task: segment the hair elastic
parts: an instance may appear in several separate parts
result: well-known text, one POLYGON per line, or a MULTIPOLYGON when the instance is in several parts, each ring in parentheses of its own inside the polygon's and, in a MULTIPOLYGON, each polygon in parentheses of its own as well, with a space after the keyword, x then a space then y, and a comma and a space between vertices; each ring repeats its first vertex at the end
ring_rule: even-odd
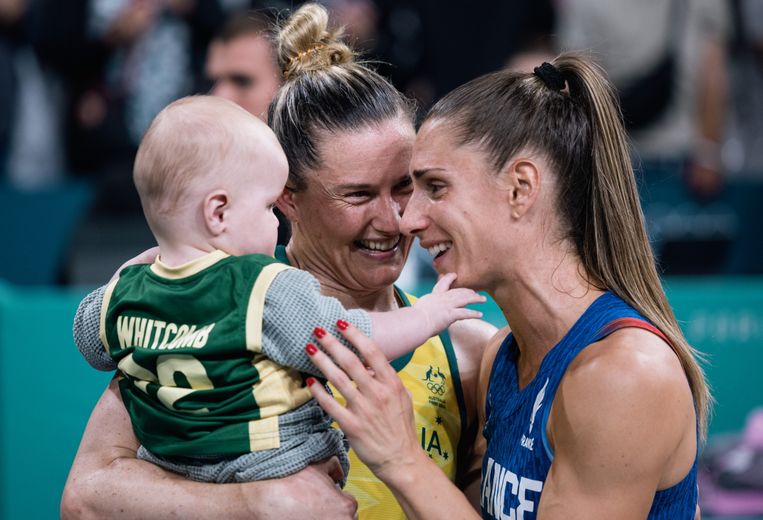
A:
POLYGON ((306 50, 301 51, 290 59, 283 73, 285 79, 288 79, 290 72, 290 68, 297 62, 302 60, 306 56, 311 53, 314 53, 321 49, 325 48, 327 46, 324 44, 318 44, 306 50))
POLYGON ((534 74, 540 78, 547 86, 553 90, 558 91, 564 90, 566 83, 562 73, 553 65, 545 61, 541 66, 534 68, 534 74))

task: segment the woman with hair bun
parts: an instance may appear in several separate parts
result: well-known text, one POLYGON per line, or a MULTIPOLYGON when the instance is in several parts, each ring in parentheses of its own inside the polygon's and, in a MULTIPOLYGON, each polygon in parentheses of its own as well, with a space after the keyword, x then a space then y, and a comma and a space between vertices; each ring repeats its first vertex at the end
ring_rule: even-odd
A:
MULTIPOLYGON (((647 239, 616 94, 600 68, 580 55, 564 54, 529 73, 502 71, 482 76, 449 93, 429 111, 416 138, 411 166, 415 189, 403 216, 402 230, 419 238, 423 246, 438 251, 433 263, 438 272, 456 272, 460 285, 488 292, 501 307, 513 332, 502 331, 487 347, 480 372, 479 399, 486 451, 483 459, 480 505, 483 518, 520 520, 569 518, 634 519, 692 519, 697 511, 696 451, 706 425, 710 396, 694 351, 686 342, 664 294, 647 239)), ((317 385, 310 386, 313 394, 344 430, 359 457, 391 488, 409 518, 470 518, 478 516, 464 496, 430 463, 411 427, 411 404, 395 373, 388 368, 371 341, 352 328, 344 334, 357 346, 374 375, 333 338, 325 337, 313 360, 342 393, 351 396, 343 407, 317 385)))
MULTIPOLYGON (((389 82, 356 60, 353 53, 328 26, 327 11, 316 4, 305 4, 286 21, 275 38, 285 82, 269 109, 270 124, 284 149, 289 165, 289 179, 278 205, 292 223, 292 238, 287 246, 276 250, 276 257, 317 277, 324 295, 336 297, 345 307, 384 312, 409 305, 414 298, 394 286, 405 262, 413 238, 401 234, 401 216, 413 189, 408 170, 415 135, 412 105, 389 82)), ((361 518, 404 518, 394 495, 353 454, 344 495, 332 483, 341 479, 341 470, 333 459, 283 479, 240 484, 215 485, 189 481, 134 458, 138 447, 116 385, 112 382, 93 412, 67 483, 62 504, 62 517, 107 517, 148 518, 181 517, 272 518, 351 518, 356 510, 355 495, 361 518)), ((389 368, 399 375, 416 403, 416 435, 443 475, 477 495, 480 454, 473 451, 476 432, 476 381, 482 347, 496 331, 491 325, 474 320, 459 322, 412 353, 392 362, 389 368)))
MULTIPOLYGON (((412 104, 385 79, 356 59, 354 53, 329 26, 327 11, 317 4, 305 4, 288 19, 277 35, 277 53, 286 81, 269 108, 269 123, 285 151, 289 165, 289 179, 278 205, 292 225, 292 240, 281 253, 284 261, 313 273, 320 281, 324 293, 338 298, 348 309, 389 310, 408 305, 414 298, 394 286, 408 253, 413 238, 400 233, 400 218, 412 191, 408 169, 414 136, 412 104)), ((416 437, 445 477, 472 491, 476 501, 479 455, 472 452, 476 430, 476 374, 483 347, 496 330, 492 326, 473 320, 452 325, 449 331, 427 341, 411 355, 394 361, 390 364, 414 399, 416 437)), ((393 495, 350 450, 350 469, 346 490, 359 500, 359 515, 364 519, 405 517, 393 495)))

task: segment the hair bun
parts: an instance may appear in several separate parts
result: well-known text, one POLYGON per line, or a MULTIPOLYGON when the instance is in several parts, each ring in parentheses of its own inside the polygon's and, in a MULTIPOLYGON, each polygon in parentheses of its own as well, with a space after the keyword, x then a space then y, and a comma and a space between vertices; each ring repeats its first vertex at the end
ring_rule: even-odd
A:
POLYGON ((307 3, 302 6, 287 19, 277 35, 278 58, 280 66, 286 79, 291 79, 304 72, 321 70, 336 65, 351 63, 354 59, 354 52, 344 43, 340 40, 342 29, 332 31, 328 30, 328 13, 323 6, 313 3, 307 3))

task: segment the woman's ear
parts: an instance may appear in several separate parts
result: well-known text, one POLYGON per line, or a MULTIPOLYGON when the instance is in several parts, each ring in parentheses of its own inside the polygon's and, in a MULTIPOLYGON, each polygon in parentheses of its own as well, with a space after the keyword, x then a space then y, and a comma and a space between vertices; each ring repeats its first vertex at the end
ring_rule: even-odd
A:
POLYGON ((292 188, 286 186, 277 200, 276 205, 281 212, 285 215, 291 224, 298 222, 297 213, 297 207, 294 200, 296 193, 292 188))
POLYGON ((537 162, 528 158, 520 158, 510 162, 498 175, 497 181, 503 190, 507 191, 509 205, 512 217, 517 219, 524 215, 534 204, 540 191, 540 170, 537 162))
POLYGON ((222 234, 226 230, 228 221, 228 212, 230 208, 230 200, 226 191, 222 190, 217 190, 208 194, 205 198, 203 204, 203 217, 206 228, 211 235, 216 237, 222 234))

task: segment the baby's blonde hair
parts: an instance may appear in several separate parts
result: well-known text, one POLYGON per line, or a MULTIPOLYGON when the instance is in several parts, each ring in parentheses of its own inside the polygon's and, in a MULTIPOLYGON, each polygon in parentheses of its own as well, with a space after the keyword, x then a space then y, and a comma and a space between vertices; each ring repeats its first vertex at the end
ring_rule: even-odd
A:
POLYGON ((155 118, 145 133, 139 147, 134 164, 133 177, 146 216, 150 221, 152 216, 173 214, 192 184, 203 178, 224 175, 233 162, 240 157, 254 143, 247 143, 250 133, 242 131, 246 124, 253 121, 254 117, 236 104, 222 98, 209 96, 190 96, 175 101, 162 110, 155 118))

